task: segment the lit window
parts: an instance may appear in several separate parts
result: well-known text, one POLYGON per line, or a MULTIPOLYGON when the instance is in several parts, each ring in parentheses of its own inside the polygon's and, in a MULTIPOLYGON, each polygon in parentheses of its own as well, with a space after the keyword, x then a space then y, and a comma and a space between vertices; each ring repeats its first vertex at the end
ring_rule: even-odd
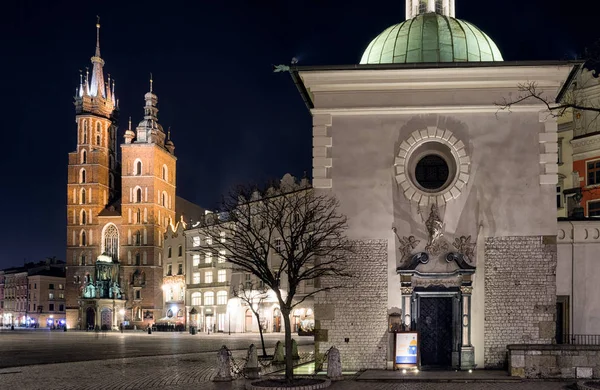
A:
POLYGON ((214 293, 212 292, 206 292, 204 295, 204 304, 207 305, 214 305, 214 293))
POLYGON ((226 282, 226 270, 219 270, 218 273, 218 282, 226 282))
POLYGON ((200 282, 200 273, 198 272, 194 272, 196 273, 193 273, 192 283, 195 284, 199 284, 200 282))
POLYGON ((206 255, 205 253, 205 263, 208 264, 212 263, 212 255, 211 253, 207 253, 206 255))
POLYGON ((192 305, 199 306, 201 305, 201 293, 199 292, 193 292, 191 296, 192 301, 192 305))
POLYGON ((282 248, 282 242, 281 238, 276 238, 275 241, 275 248, 276 252, 280 253, 282 248))
POLYGON ((226 253, 225 250, 220 250, 219 253, 218 259, 218 263, 225 263, 226 259, 225 254, 226 253))
POLYGON ((213 281, 213 275, 212 271, 208 271, 206 272, 205 273, 205 283, 212 283, 213 281))
POLYGON ((225 291, 218 291, 217 294, 217 305, 226 305, 227 303, 227 292, 225 291))
POLYGON ((192 237, 192 243, 193 247, 197 247, 200 246, 200 238, 199 236, 196 236, 192 237))
POLYGON ((211 237, 207 237, 206 240, 206 244, 208 245, 212 245, 212 239, 211 237))
POLYGON ((225 243, 226 239, 225 241, 225 236, 226 236, 225 232, 221 232, 220 235, 220 241, 221 243, 225 243))
POLYGON ((196 267, 199 265, 200 261, 200 255, 199 255, 196 254, 192 256, 193 262, 193 266, 196 267))
POLYGON ((53 300, 54 298, 54 292, 53 294, 52 292, 48 294, 48 299, 53 300))

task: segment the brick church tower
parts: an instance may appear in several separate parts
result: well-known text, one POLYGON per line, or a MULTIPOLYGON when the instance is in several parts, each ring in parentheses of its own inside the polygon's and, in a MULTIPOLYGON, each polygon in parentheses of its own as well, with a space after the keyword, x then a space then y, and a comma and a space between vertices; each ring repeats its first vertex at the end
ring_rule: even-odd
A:
POLYGON ((167 138, 157 118, 157 96, 153 93, 151 79, 149 92, 145 94, 144 118, 138 125, 134 134, 131 128, 131 122, 125 134, 125 143, 121 145, 122 155, 122 225, 121 234, 122 250, 121 255, 128 265, 123 267, 125 280, 130 286, 128 298, 132 303, 132 315, 134 321, 156 319, 158 314, 152 310, 162 308, 162 257, 163 235, 168 225, 175 221, 175 193, 176 161, 173 142, 167 138))
POLYGON ((117 157, 117 136, 118 102, 115 96, 114 83, 104 77, 104 62, 100 55, 99 36, 100 26, 98 22, 96 50, 91 60, 93 67, 90 81, 89 71, 82 75, 75 98, 77 133, 77 149, 69 154, 67 200, 67 245, 66 296, 67 326, 71 328, 116 328, 122 322, 143 326, 153 323, 162 310, 162 239, 166 228, 175 218, 175 191, 176 161, 173 142, 168 138, 157 119, 157 97, 152 90, 152 79, 149 92, 145 96, 144 117, 134 132, 131 128, 131 119, 122 146, 122 164, 117 157))

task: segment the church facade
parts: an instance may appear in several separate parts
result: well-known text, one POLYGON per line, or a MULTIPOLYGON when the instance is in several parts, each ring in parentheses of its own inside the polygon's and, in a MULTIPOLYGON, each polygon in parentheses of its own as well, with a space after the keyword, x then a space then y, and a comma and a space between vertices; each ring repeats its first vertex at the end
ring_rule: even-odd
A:
POLYGON ((552 98, 559 98, 577 65, 561 62, 505 62, 493 41, 474 25, 454 18, 454 0, 407 0, 407 20, 387 29, 369 44, 358 66, 293 68, 291 72, 313 115, 313 187, 335 194, 349 220, 348 236, 356 242, 356 253, 350 267, 356 278, 351 289, 337 289, 318 296, 315 301, 315 341, 317 353, 324 353, 334 344, 340 351, 344 369, 392 368, 397 361, 394 331, 414 331, 418 333, 421 366, 460 369, 505 367, 507 360, 507 344, 552 344, 556 335, 557 244, 556 191, 558 166, 557 121, 540 102, 529 100, 502 111, 497 103, 518 95, 518 84, 533 81, 552 98))
POLYGON ((162 239, 167 226, 175 221, 176 158, 173 145, 157 119, 157 97, 150 82, 150 91, 144 95, 144 116, 135 129, 131 129, 131 121, 120 146, 117 134, 119 110, 113 82, 104 78, 104 61, 100 56, 99 35, 100 24, 97 24, 97 41, 95 54, 91 59, 93 73, 82 75, 75 99, 77 135, 76 149, 69 154, 67 198, 66 313, 67 327, 85 329, 93 328, 115 329, 122 323, 146 327, 162 312, 162 239))

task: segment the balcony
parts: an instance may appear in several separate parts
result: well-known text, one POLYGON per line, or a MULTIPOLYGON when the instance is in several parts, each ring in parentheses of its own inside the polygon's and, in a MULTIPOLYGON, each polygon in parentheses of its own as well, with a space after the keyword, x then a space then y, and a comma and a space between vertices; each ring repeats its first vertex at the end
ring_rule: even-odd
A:
POLYGON ((190 284, 186 287, 189 289, 194 288, 211 288, 222 287, 226 287, 230 286, 230 281, 224 281, 226 282, 222 282, 202 283, 190 284))

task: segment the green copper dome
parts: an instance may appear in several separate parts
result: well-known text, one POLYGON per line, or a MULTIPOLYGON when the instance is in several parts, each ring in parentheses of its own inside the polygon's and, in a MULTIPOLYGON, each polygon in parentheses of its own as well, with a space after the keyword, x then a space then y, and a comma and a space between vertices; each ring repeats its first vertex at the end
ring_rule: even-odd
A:
POLYGON ((435 13, 425 13, 388 28, 380 34, 369 44, 362 57, 360 64, 422 63, 481 61, 503 61, 501 54, 495 43, 482 31, 468 22, 435 13))

